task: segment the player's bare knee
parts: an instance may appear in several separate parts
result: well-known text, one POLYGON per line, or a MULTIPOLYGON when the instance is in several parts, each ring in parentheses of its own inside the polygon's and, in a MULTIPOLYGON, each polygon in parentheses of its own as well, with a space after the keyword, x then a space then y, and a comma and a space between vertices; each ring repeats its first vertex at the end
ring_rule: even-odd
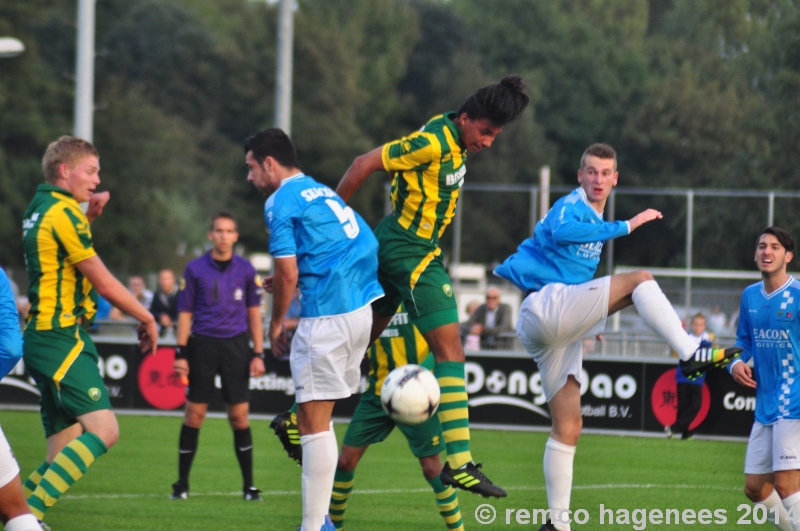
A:
POLYGON ((746 479, 744 489, 744 493, 748 499, 755 503, 760 502, 767 498, 773 489, 772 484, 762 480, 760 475, 756 476, 757 477, 747 476, 746 479))
POLYGON ((228 419, 231 427, 235 430, 241 430, 245 429, 249 427, 249 419, 247 414, 242 415, 229 415, 228 419))
POLYGON ((630 273, 633 277, 634 283, 634 288, 639 285, 647 281, 654 280, 653 275, 649 272, 645 270, 640 270, 630 273))
POLYGON ((791 480, 787 480, 776 475, 774 487, 778 494, 781 499, 786 498, 800 491, 800 487, 796 481, 791 480))
POLYGON ((438 454, 434 456, 419 458, 422 469, 422 472, 426 480, 430 480, 436 477, 441 473, 442 467, 441 461, 438 454))

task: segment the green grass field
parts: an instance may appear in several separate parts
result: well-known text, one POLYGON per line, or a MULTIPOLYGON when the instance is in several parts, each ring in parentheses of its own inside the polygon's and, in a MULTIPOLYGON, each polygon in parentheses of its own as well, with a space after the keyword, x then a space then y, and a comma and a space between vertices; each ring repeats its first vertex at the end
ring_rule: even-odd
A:
MULTIPOLYGON (((255 484, 263 491, 264 503, 243 502, 241 498, 241 478, 233 451, 232 434, 225 420, 208 418, 202 432, 191 480, 189 501, 169 501, 170 486, 177 478, 177 443, 180 418, 119 415, 121 435, 119 443, 91 469, 48 514, 46 521, 54 531, 106 529, 111 530, 295 530, 301 521, 300 469, 286 456, 265 420, 252 421, 255 449, 255 484)), ((586 509, 590 520, 584 525, 573 525, 573 529, 743 529, 770 525, 744 524, 736 524, 745 511, 736 508, 747 501, 742 492, 745 443, 672 440, 632 437, 583 435, 576 455, 572 509, 586 509), (636 509, 725 510, 726 524, 712 517, 709 524, 656 524, 632 518, 636 509), (600 523, 600 504, 615 511, 626 509, 631 515, 630 523, 600 523)), ((355 490, 348 505, 345 527, 348 531, 446 530, 434 506, 432 494, 402 436, 397 431, 385 442, 370 449, 357 470, 355 490)), ((506 525, 507 510, 547 508, 541 462, 547 434, 537 433, 472 430, 472 447, 476 460, 484 461, 487 474, 510 493, 507 499, 487 500, 462 491, 459 496, 466 529, 538 529, 538 525, 517 523, 515 511, 506 525), (494 505, 498 519, 484 526, 476 521, 476 508, 485 502, 494 505)), ((0 422, 17 456, 25 478, 41 461, 45 453, 45 443, 37 412, 1 411, 0 422)), ((336 425, 339 442, 346 426, 336 425)))

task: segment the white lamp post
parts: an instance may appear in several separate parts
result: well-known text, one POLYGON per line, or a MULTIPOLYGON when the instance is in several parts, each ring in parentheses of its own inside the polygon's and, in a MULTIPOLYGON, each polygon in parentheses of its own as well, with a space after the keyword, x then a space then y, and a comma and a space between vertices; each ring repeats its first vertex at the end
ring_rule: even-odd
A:
POLYGON ((24 52, 25 48, 24 44, 18 39, 11 37, 0 37, 0 58, 10 58, 18 56, 24 52))

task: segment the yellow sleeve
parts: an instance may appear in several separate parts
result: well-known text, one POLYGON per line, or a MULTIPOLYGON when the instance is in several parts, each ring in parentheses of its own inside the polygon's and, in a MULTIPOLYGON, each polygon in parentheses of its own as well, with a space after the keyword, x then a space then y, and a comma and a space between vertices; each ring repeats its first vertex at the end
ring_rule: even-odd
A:
POLYGON ((67 254, 66 261, 72 265, 96 255, 93 245, 89 223, 83 212, 66 206, 56 214, 53 224, 54 235, 67 254))
POLYGON ((382 161, 385 169, 391 172, 413 170, 424 170, 435 160, 441 157, 441 148, 438 140, 433 134, 422 132, 415 133, 384 145, 382 151, 382 161))

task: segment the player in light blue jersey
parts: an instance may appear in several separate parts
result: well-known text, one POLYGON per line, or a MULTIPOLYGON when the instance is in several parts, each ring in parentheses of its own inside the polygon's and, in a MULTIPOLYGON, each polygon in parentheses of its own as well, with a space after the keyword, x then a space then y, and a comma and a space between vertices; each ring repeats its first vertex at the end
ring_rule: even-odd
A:
POLYGON ((279 129, 272 128, 246 139, 245 149, 248 180, 268 197, 265 207, 265 219, 270 232, 270 250, 274 259, 274 275, 265 279, 264 287, 274 295, 269 337, 274 354, 279 357, 287 349, 282 324, 298 284, 301 292, 301 315, 291 346, 290 364, 295 387, 302 456, 303 531, 331 531, 335 529, 327 514, 338 456, 337 442, 330 425, 335 400, 349 397, 356 389, 360 380, 360 362, 368 347, 372 318, 371 303, 384 295, 377 278, 377 240, 362 218, 343 202, 335 192, 306 175, 299 169, 295 148, 287 135, 279 129))
MULTIPOLYGON (((19 476, 20 470, 18 464, 1 428, 0 429, 0 522, 8 531, 41 531, 40 525, 29 509, 19 476)), ((10 372, 21 358, 23 341, 19 323, 19 316, 9 280, 4 271, 0 268, 0 379, 10 372)))
POLYGON ((603 212, 607 199, 618 179, 616 152, 607 144, 592 144, 583 154, 578 175, 579 188, 557 201, 545 217, 536 225, 533 236, 522 243, 516 252, 495 270, 495 274, 511 281, 527 294, 521 306, 517 327, 519 338, 538 366, 552 419, 552 431, 544 453, 544 471, 551 519, 539 529, 566 531, 570 529, 567 517, 570 503, 574 455, 582 426, 580 403, 582 340, 603 333, 608 315, 633 304, 645 322, 664 338, 683 360, 687 360, 694 374, 725 363, 738 351, 715 349, 709 344, 699 345, 686 334, 677 315, 651 274, 639 271, 593 279, 605 241, 628 234, 645 223, 662 217, 661 213, 652 209, 645 210, 628 221, 605 222, 603 212))
POLYGON ((752 502, 765 505, 770 512, 769 520, 775 523, 774 514, 778 517, 777 528, 787 531, 800 531, 800 361, 793 346, 800 344, 800 283, 787 273, 787 265, 793 259, 794 241, 790 234, 776 226, 763 229, 757 240, 755 262, 762 275, 762 281, 746 288, 742 294, 736 345, 744 349, 741 358, 733 361, 729 369, 736 382, 756 390, 755 420, 748 443, 745 464, 745 493, 752 502), (752 359, 753 369, 745 362, 752 359))

